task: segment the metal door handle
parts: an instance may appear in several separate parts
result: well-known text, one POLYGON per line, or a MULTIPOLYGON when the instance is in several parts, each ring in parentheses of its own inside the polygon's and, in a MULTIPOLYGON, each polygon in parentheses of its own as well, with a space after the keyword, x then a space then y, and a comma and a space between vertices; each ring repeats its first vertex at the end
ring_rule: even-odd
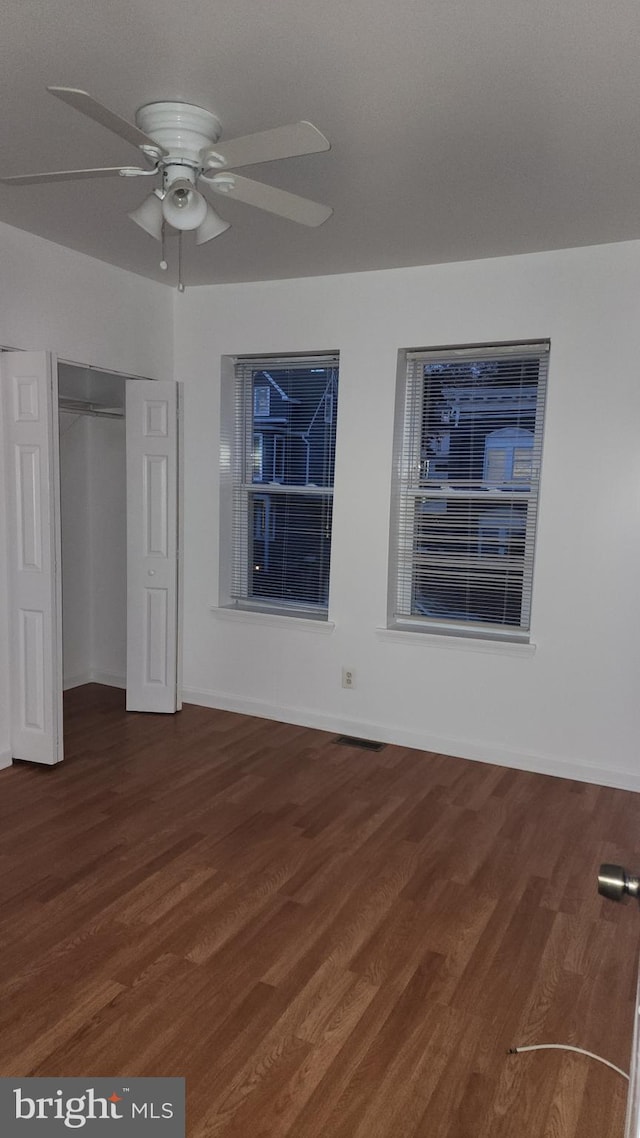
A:
POLYGON ((624 900, 628 896, 636 897, 640 901, 640 877, 630 874, 622 866, 605 863, 601 865, 598 877, 598 890, 599 894, 611 900, 618 901, 624 900))

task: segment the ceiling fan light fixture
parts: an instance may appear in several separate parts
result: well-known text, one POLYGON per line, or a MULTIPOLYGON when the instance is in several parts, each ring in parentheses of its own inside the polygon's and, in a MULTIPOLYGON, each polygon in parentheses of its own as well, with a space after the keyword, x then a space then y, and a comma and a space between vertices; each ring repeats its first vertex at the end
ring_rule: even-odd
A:
POLYGON ((174 228, 180 231, 188 231, 198 229, 203 223, 207 216, 207 203, 205 198, 198 192, 190 181, 186 179, 181 179, 172 183, 165 193, 162 204, 162 211, 165 221, 174 228))
POLYGON ((163 223, 164 219, 162 202, 155 191, 146 197, 139 206, 128 214, 130 219, 156 240, 161 240, 163 223))
POLYGON ((201 245, 225 232, 230 227, 230 223, 221 218, 215 211, 209 203, 207 203, 207 210, 205 219, 201 225, 197 228, 195 237, 197 245, 201 245))
POLYGON ((229 195, 237 201, 312 228, 321 224, 333 213, 331 209, 287 191, 232 173, 238 167, 316 153, 331 148, 328 139, 312 124, 304 120, 220 143, 222 125, 213 113, 199 106, 173 101, 148 103, 137 110, 134 125, 84 91, 73 87, 48 86, 49 93, 136 148, 146 157, 149 168, 123 166, 65 170, 0 177, 0 184, 25 185, 109 177, 158 177, 162 182, 127 216, 161 245, 160 269, 166 272, 165 236, 178 234, 178 288, 184 292, 182 272, 183 232, 194 231, 196 245, 204 244, 229 229, 229 223, 220 218, 197 187, 201 178, 212 192, 229 195))

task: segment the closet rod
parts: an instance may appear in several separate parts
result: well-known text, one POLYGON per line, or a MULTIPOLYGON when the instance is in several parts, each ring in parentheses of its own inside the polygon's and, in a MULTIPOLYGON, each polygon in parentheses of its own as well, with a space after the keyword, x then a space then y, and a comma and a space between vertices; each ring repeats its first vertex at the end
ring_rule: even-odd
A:
POLYGON ((116 408, 104 408, 99 405, 79 400, 68 399, 63 397, 58 399, 59 410, 79 414, 116 419, 124 419, 124 410, 116 408))

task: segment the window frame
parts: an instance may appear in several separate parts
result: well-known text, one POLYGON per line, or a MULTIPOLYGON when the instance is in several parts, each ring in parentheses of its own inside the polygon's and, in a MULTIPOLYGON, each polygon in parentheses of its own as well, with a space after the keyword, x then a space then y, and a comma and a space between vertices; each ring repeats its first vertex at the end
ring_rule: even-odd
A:
MULTIPOLYGON (((274 370, 298 367, 302 370, 334 368, 339 376, 339 351, 331 350, 279 355, 241 355, 224 357, 221 411, 221 484, 220 573, 219 607, 234 611, 303 619, 328 623, 329 606, 278 597, 273 598, 250 595, 250 557, 254 537, 251 518, 251 502, 261 495, 278 496, 291 494, 328 499, 333 503, 334 485, 326 486, 288 484, 284 481, 286 444, 282 430, 273 433, 273 461, 276 457, 276 435, 281 443, 281 471, 273 470, 274 478, 267 483, 253 482, 248 475, 248 449, 254 446, 254 434, 264 429, 265 417, 257 415, 246 370, 274 370), (244 524, 238 525, 238 496, 244 499, 244 524), (245 369, 244 381, 239 376, 239 368, 245 369)), ((329 551, 329 581, 332 576, 329 551)), ((273 392, 270 401, 273 409, 273 392)))
MULTIPOLYGON (((446 347, 404 349, 399 352, 395 412, 393 478, 390 525, 387 629, 402 632, 415 632, 464 639, 480 639, 517 644, 529 644, 531 636, 531 608, 533 589, 533 576, 539 505, 542 450, 548 379, 550 341, 545 339, 500 343, 488 343, 446 347), (448 499, 456 493, 453 487, 440 493, 426 490, 422 476, 422 451, 423 417, 427 407, 422 380, 418 381, 417 370, 429 363, 502 359, 508 357, 539 357, 540 367, 537 383, 531 485, 528 492, 513 486, 511 492, 500 492, 502 501, 528 502, 524 541, 524 564, 520 624, 499 624, 446 617, 442 618, 407 612, 407 598, 413 595, 415 525, 415 511, 410 526, 407 521, 409 501, 427 497, 448 499)), ((474 492, 459 495, 458 501, 473 501, 474 492)), ((489 501, 479 490, 480 499, 489 501)))

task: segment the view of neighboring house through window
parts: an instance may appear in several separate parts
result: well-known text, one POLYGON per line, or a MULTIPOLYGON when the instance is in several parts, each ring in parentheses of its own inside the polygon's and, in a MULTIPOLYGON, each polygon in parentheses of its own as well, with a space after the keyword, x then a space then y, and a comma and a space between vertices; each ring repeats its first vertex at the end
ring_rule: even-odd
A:
POLYGON ((396 488, 393 536, 391 623, 426 630, 526 639, 530 624, 533 565, 548 353, 546 341, 513 345, 407 352, 406 383, 396 429, 397 467, 401 471, 396 488))
POLYGON ((233 508, 233 553, 232 596, 239 604, 325 618, 328 606, 338 378, 338 357, 334 354, 300 358, 238 359, 235 366, 236 379, 233 508))

